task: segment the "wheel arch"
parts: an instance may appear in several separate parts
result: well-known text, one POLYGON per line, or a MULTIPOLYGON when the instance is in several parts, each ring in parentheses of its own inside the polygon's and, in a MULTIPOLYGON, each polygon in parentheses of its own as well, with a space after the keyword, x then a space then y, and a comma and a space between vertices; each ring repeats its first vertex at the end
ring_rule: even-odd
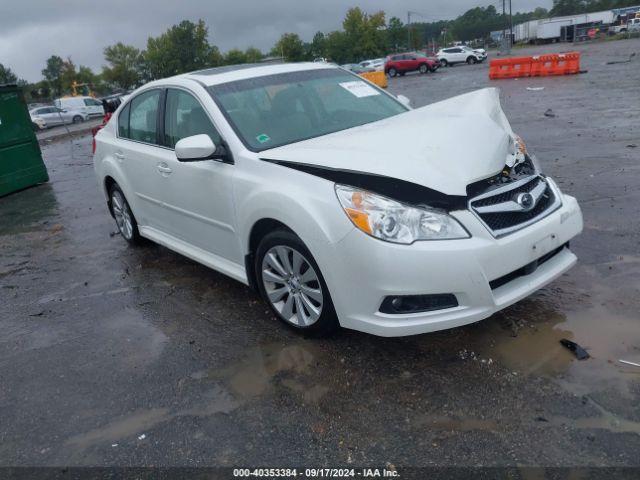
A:
POLYGON ((244 258, 246 274, 249 285, 254 290, 258 291, 257 284, 257 280, 253 266, 255 259, 255 254, 259 245, 261 240, 268 234, 277 230, 282 230, 290 232, 297 235, 289 226, 282 222, 273 218, 261 218, 253 224, 249 232, 248 245, 248 249, 244 258))

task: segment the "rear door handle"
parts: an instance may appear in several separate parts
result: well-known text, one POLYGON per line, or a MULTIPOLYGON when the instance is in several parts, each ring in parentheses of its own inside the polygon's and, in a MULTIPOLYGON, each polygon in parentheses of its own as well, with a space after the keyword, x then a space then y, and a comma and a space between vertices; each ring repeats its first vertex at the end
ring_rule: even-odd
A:
POLYGON ((120 152, 115 152, 114 155, 115 158, 121 161, 124 160, 125 156, 120 152))

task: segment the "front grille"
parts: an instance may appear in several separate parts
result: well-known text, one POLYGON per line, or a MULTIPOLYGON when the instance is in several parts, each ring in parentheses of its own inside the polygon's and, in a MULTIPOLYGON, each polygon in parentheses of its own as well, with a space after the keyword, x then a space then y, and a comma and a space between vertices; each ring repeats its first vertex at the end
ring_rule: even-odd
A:
POLYGON ((550 213, 560 206, 560 200, 549 183, 542 176, 532 176, 489 191, 472 199, 469 203, 470 208, 492 233, 496 237, 510 233, 533 223, 550 213), (529 194, 533 204, 527 206, 525 202, 519 202, 517 198, 523 194, 529 194))

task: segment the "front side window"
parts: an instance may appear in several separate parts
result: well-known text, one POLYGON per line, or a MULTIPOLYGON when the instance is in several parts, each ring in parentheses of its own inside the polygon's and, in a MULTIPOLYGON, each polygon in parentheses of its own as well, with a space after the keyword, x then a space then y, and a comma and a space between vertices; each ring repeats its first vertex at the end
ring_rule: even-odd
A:
POLYGON ((166 104, 164 145, 173 148, 178 141, 187 137, 200 134, 207 134, 217 146, 220 142, 220 137, 199 101, 190 94, 184 91, 176 89, 169 89, 167 93, 166 104))
POLYGON ((156 143, 157 139, 157 121, 160 90, 153 90, 141 94, 134 98, 130 103, 129 128, 129 139, 148 143, 156 143))
POLYGON ((260 151, 320 136, 377 121, 406 112, 407 108, 392 97, 377 89, 354 75, 335 68, 327 68, 285 73, 245 79, 209 87, 209 91, 245 145, 253 151, 260 151))

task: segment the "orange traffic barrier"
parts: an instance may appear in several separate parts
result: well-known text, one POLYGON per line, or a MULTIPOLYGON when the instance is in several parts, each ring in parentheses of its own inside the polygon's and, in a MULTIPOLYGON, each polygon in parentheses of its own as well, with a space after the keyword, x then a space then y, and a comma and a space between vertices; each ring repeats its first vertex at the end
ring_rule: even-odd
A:
POLYGON ((569 52, 562 54, 550 54, 528 57, 516 57, 500 59, 495 59, 490 62, 489 79, 496 79, 526 77, 545 76, 576 74, 580 72, 580 52, 569 52))
POLYGON ((358 74, 362 77, 382 88, 387 88, 388 84, 387 76, 384 71, 373 71, 371 72, 365 72, 358 74))

